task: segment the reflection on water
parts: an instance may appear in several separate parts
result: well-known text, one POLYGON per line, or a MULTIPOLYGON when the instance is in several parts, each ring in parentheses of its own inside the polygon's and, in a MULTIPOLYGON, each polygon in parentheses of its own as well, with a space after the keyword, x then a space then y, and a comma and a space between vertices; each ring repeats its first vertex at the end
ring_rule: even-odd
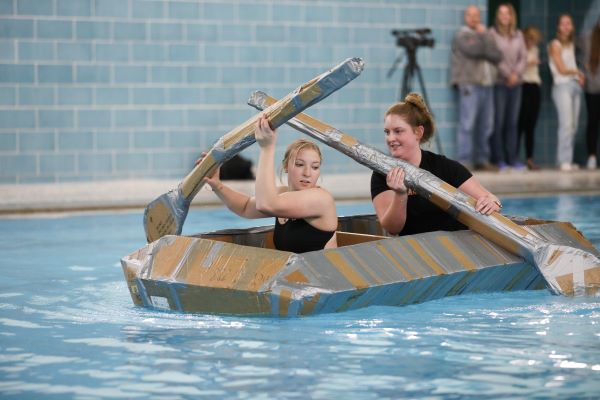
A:
MULTIPOLYGON (((594 397, 600 388, 600 300, 596 298, 563 298, 542 291, 460 296, 402 308, 376 307, 338 314, 286 319, 177 314, 133 307, 117 259, 143 245, 142 217, 137 214, 75 216, 49 219, 39 218, 0 220, 3 279, 0 284, 0 394, 2 398, 145 398, 150 397, 329 398, 340 396, 351 398, 513 398, 517 397, 562 398, 594 397)), ((600 197, 564 197, 504 200, 506 213, 572 221, 596 246, 600 245, 600 197)), ((223 210, 193 210, 187 223, 194 232, 250 223, 235 219, 223 210)), ((342 206, 340 213, 368 212, 369 204, 342 206)))

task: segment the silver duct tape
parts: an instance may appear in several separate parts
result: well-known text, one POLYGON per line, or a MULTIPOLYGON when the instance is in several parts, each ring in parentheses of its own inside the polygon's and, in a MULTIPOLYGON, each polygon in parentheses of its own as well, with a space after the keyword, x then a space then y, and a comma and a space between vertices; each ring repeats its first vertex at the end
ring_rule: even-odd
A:
MULTIPOLYGON (((457 218, 465 216, 470 220, 467 224, 470 228, 476 231, 484 227, 489 236, 497 236, 517 254, 538 267, 546 280, 550 291, 555 294, 576 295, 584 293, 587 289, 600 287, 600 282, 585 280, 586 271, 600 268, 600 258, 586 251, 553 244, 543 240, 537 235, 526 229, 514 229, 515 225, 498 218, 481 214, 476 211, 469 201, 471 197, 459 190, 448 191, 449 185, 434 175, 403 160, 397 159, 382 153, 378 150, 362 143, 334 128, 313 120, 318 123, 321 129, 297 118, 293 118, 286 123, 299 131, 306 134, 347 155, 364 166, 386 175, 393 167, 402 167, 405 172, 405 183, 407 187, 414 190, 422 197, 431 200, 434 196, 450 204, 450 214, 457 218), (558 283, 561 278, 563 283, 558 283)), ((248 104, 260 110, 268 104, 268 95, 261 93, 253 97, 248 104)))
POLYGON ((148 246, 148 250, 141 269, 139 270, 138 277, 144 279, 151 279, 154 265, 155 255, 164 247, 168 247, 174 244, 177 239, 177 235, 166 235, 158 240, 147 245, 148 246))
MULTIPOLYGON (((193 197, 187 198, 183 195, 181 182, 176 189, 172 189, 155 199, 146 206, 143 222, 145 232, 148 232, 148 225, 150 222, 146 217, 148 210, 156 207, 160 203, 167 207, 170 211, 170 214, 175 221, 184 221, 188 213, 190 204, 193 197)), ((181 234, 182 230, 182 226, 180 223, 177 230, 174 234, 181 234)))
POLYGON ((246 148, 250 146, 256 142, 254 135, 249 135, 244 137, 240 140, 236 142, 228 148, 225 147, 225 141, 223 137, 217 140, 214 144, 212 148, 212 154, 216 161, 221 165, 246 148))

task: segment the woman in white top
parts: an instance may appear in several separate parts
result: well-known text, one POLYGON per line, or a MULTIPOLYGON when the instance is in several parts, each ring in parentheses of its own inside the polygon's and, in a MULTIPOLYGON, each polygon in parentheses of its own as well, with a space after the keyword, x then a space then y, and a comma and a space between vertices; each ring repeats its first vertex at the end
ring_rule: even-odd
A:
POLYGON ((549 43, 549 63, 553 79, 552 96, 558 115, 558 126, 557 163, 561 171, 570 171, 579 168, 573 161, 573 151, 574 139, 577 129, 580 108, 582 89, 584 82, 584 74, 576 67, 574 37, 574 27, 571 15, 563 14, 559 17, 556 38, 549 43))
POLYGON ((538 46, 541 38, 541 33, 535 26, 530 26, 524 29, 523 34, 527 50, 527 66, 523 75, 521 107, 519 117, 518 129, 520 142, 521 136, 525 135, 525 150, 527 162, 526 163, 528 169, 533 170, 537 170, 540 168, 533 162, 534 142, 535 129, 539 113, 541 101, 541 80, 539 72, 539 65, 540 63, 538 46))

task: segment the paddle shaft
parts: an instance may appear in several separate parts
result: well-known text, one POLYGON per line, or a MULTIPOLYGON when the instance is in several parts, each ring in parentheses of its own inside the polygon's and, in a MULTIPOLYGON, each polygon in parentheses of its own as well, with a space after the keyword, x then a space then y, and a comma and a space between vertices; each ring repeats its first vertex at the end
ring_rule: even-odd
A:
MULTIPOLYGON (((548 283, 551 291, 555 293, 572 294, 580 287, 585 288, 598 285, 600 262, 597 257, 580 249, 574 249, 573 256, 567 261, 557 264, 556 260, 565 252, 571 249, 565 246, 549 248, 551 244, 500 214, 495 212, 488 216, 477 212, 474 207, 476 202, 473 198, 443 181, 432 174, 405 161, 388 156, 369 146, 362 144, 353 137, 342 132, 307 115, 301 113, 286 123, 294 128, 334 148, 373 170, 385 174, 395 167, 402 167, 405 172, 405 185, 447 212, 474 231, 514 254, 520 255, 538 268, 548 283), (576 279, 575 273, 593 275, 591 279, 580 278, 581 283, 573 283, 576 279), (586 267, 567 265, 578 262, 573 260, 578 257, 582 257, 586 267), (559 280, 571 273, 570 281, 565 284, 559 280), (553 270, 549 272, 546 261, 553 270)), ((256 93, 248 103, 259 110, 267 107, 275 100, 264 93, 256 93)))

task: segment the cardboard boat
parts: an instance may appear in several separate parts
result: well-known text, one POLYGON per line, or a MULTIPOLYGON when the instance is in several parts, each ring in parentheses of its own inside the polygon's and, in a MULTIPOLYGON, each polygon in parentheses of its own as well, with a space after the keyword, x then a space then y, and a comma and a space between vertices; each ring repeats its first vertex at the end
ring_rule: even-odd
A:
MULTIPOLYGON (((218 231, 189 236, 165 236, 122 258, 121 262, 133 303, 139 306, 183 312, 286 317, 345 311, 374 305, 403 306, 460 294, 545 289, 546 283, 538 268, 525 259, 507 251, 472 230, 450 232, 440 231, 400 237, 387 237, 374 215, 340 217, 337 234, 338 248, 297 254, 274 249, 272 238, 273 226, 218 231)), ((600 252, 570 223, 535 220, 528 218, 510 218, 516 223, 533 234, 553 243, 567 245, 600 256, 600 252)))

